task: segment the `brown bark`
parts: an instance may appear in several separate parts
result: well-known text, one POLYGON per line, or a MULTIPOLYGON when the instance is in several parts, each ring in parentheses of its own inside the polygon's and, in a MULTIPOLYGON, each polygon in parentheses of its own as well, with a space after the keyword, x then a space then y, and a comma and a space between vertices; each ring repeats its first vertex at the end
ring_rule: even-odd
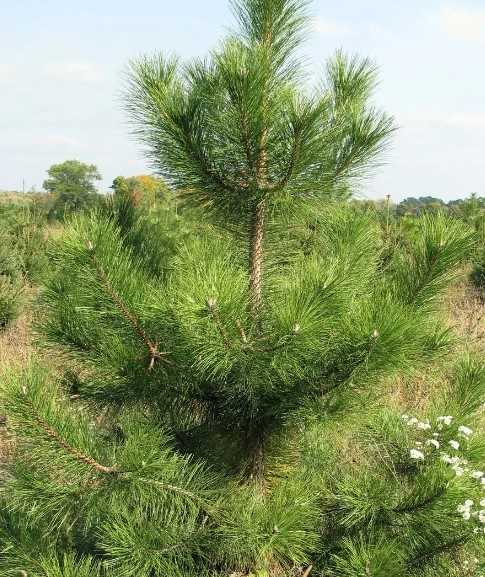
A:
POLYGON ((260 491, 263 495, 266 491, 265 471, 264 456, 264 434, 261 430, 251 427, 247 434, 246 444, 247 448, 248 460, 246 465, 245 476, 248 482, 253 483, 260 491))
POLYGON ((253 320, 257 320, 260 314, 263 302, 262 295, 263 256, 264 224, 266 205, 266 200, 264 199, 257 204, 253 217, 253 221, 251 224, 250 247, 250 285, 249 283, 251 313, 253 320))

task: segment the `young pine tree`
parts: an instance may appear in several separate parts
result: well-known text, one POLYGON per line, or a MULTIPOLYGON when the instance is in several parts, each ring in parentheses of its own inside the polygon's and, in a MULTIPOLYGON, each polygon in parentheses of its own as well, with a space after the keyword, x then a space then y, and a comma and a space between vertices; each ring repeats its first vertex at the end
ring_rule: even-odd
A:
POLYGON ((42 577, 165 577, 236 576, 447 577, 462 575, 465 561, 475 570, 483 514, 479 512, 484 443, 470 427, 483 403, 485 372, 478 362, 468 357, 453 370, 443 363, 443 383, 426 415, 406 416, 383 399, 386 379, 409 372, 448 352, 450 337, 437 318, 437 300, 473 243, 466 226, 440 216, 424 218, 412 244, 388 254, 376 221, 344 202, 353 184, 374 166, 393 129, 392 121, 370 105, 376 72, 368 62, 338 54, 329 63, 324 83, 307 93, 298 54, 308 18, 304 0, 237 0, 233 5, 240 27, 208 59, 185 65, 158 55, 132 64, 127 95, 128 110, 158 172, 177 188, 207 222, 201 227, 191 215, 192 234, 183 233, 177 246, 130 214, 135 234, 127 223, 128 207, 112 216, 102 213, 76 218, 53 247, 54 273, 43 291, 43 338, 79 370, 75 382, 56 379, 37 364, 5 380, 3 394, 8 430, 15 438, 15 453, 5 474, 0 527, 2 574, 42 577))

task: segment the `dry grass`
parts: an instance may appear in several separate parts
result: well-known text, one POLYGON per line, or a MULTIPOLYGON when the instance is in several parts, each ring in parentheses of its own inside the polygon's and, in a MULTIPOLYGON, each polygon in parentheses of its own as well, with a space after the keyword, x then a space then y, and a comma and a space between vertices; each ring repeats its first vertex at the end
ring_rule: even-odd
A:
POLYGON ((467 280, 467 275, 464 271, 462 278, 449 289, 442 302, 442 308, 445 323, 452 329, 457 338, 456 346, 448 358, 442 359, 421 371, 417 371, 410 377, 396 377, 389 383, 390 401, 391 405, 421 414, 425 413, 433 394, 447 386, 450 372, 459 354, 468 351, 485 355, 485 295, 477 289, 467 280))
POLYGON ((28 362, 32 353, 32 347, 30 341, 30 336, 31 314, 28 306, 20 317, 4 331, 0 332, 0 376, 8 368, 25 366, 28 362))
MULTIPOLYGON (((33 351, 31 340, 31 325, 32 317, 31 308, 28 302, 22 314, 22 315, 5 330, 0 332, 0 382, 5 376, 7 371, 19 369, 27 365, 32 355, 33 351)), ((8 460, 13 450, 13 441, 3 426, 0 426, 0 477, 1 477, 3 466, 8 460)), ((4 424, 5 418, 0 409, 0 425, 4 424)))
POLYGON ((450 325, 461 340, 463 346, 479 352, 485 353, 485 293, 474 287, 468 282, 462 281, 450 289, 445 298, 445 309, 448 315, 448 321, 450 325))

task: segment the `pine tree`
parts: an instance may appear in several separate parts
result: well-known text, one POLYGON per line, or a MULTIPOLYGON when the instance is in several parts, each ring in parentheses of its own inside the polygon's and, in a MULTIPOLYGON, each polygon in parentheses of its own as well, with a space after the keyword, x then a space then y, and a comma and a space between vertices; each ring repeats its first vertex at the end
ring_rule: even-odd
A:
POLYGON ((156 233, 131 206, 76 217, 52 247, 53 273, 43 290, 40 330, 44 342, 78 370, 77 379, 57 377, 38 363, 5 379, 2 397, 16 451, 5 475, 0 526, 2 574, 47 577, 307 576, 440 577, 463 575, 462 565, 479 554, 483 536, 480 504, 485 448, 482 436, 470 427, 479 422, 485 387, 485 371, 479 360, 467 356, 453 367, 449 353, 453 337, 440 320, 438 300, 472 247, 473 235, 464 224, 441 215, 422 217, 419 233, 406 245, 389 252, 377 221, 345 201, 356 182, 374 168, 393 129, 392 120, 371 106, 376 71, 369 62, 338 53, 328 64, 326 81, 313 92, 306 92, 298 52, 309 16, 303 0, 237 0, 233 4, 240 28, 206 59, 186 65, 160 55, 131 64, 126 105, 157 172, 180 192, 187 204, 188 224, 174 246, 172 232, 156 233), (426 414, 406 415, 384 395, 394 375, 405 376, 439 358, 442 364, 442 387, 431 393, 426 414))

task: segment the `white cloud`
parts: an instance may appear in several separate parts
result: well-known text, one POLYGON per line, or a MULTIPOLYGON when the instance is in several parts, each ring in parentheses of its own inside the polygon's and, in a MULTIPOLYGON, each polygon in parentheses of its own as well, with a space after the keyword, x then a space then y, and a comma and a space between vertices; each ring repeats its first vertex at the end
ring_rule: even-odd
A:
POLYGON ((316 32, 320 34, 328 35, 333 36, 344 36, 349 35, 351 31, 350 27, 345 24, 332 20, 324 20, 322 17, 318 16, 312 19, 312 29, 316 32))
POLYGON ((11 83, 14 79, 14 68, 12 65, 5 63, 0 63, 0 85, 3 85, 11 83))
POLYGON ((78 148, 80 144, 79 141, 73 138, 59 134, 48 134, 36 138, 36 142, 37 144, 49 146, 55 148, 59 147, 78 148))
POLYGON ((404 115, 398 118, 398 124, 404 128, 421 129, 424 127, 431 127, 436 128, 440 127, 457 128, 463 130, 475 131, 478 129, 485 129, 485 113, 478 112, 466 112, 434 113, 430 111, 409 115, 404 115))
POLYGON ((448 35, 452 37, 473 42, 485 43, 485 8, 478 8, 466 7, 455 5, 444 5, 440 12, 440 18, 443 28, 448 35))
POLYGON ((463 113, 461 114, 455 114, 448 117, 447 122, 450 126, 466 129, 474 130, 479 129, 485 129, 485 114, 477 113, 463 113))
POLYGON ((51 79, 58 80, 76 80, 89 83, 97 81, 100 77, 99 71, 95 65, 89 62, 77 61, 68 61, 63 61, 51 62, 45 65, 44 70, 45 76, 51 79))
POLYGON ((47 154, 64 154, 75 155, 86 150, 83 141, 71 136, 63 134, 61 131, 57 132, 53 132, 37 130, 35 132, 20 130, 16 127, 2 131, 2 138, 0 142, 0 153, 27 155, 33 154, 40 156, 47 154))

